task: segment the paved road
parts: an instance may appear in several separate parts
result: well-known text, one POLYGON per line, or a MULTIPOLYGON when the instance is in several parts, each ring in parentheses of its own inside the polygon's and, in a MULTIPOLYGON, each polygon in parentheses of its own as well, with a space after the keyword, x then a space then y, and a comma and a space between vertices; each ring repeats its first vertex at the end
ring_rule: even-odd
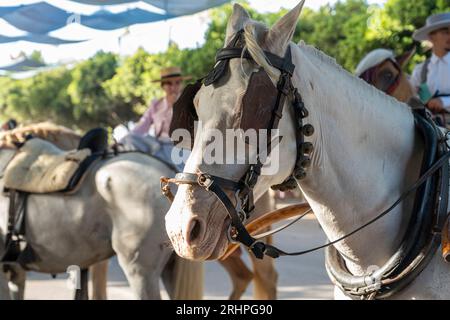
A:
MULTIPOLYGON (((276 268, 279 274, 278 291, 278 299, 332 299, 332 287, 324 267, 323 250, 300 257, 281 257, 276 262, 276 268)), ((291 227, 275 237, 275 244, 281 246, 287 250, 294 251, 324 243, 325 237, 317 222, 314 218, 304 220, 300 223, 291 227)), ((72 291, 66 288, 66 275, 58 275, 57 279, 53 279, 48 275, 29 272, 25 299, 72 299, 72 291)), ((205 266, 205 299, 226 299, 231 291, 231 284, 224 269, 217 262, 208 262, 205 266)), ((110 299, 135 299, 115 257, 110 263, 108 278, 108 295, 110 299)), ((243 297, 249 299, 253 298, 251 285, 243 297)), ((244 253, 243 257, 244 261, 249 262, 248 255, 244 253)), ((163 297, 167 298, 166 292, 162 291, 163 297)))

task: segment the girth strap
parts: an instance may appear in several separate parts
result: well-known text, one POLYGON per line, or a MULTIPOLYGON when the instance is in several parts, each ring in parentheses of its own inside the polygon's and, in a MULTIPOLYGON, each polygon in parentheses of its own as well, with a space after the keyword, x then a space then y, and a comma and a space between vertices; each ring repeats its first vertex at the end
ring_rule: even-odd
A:
POLYGON ((1 257, 0 262, 7 264, 8 263, 19 263, 26 271, 28 263, 32 263, 40 260, 26 239, 26 235, 25 218, 27 210, 27 200, 29 193, 21 192, 14 190, 9 190, 10 203, 9 208, 8 226, 5 245, 5 251, 3 257, 1 257))

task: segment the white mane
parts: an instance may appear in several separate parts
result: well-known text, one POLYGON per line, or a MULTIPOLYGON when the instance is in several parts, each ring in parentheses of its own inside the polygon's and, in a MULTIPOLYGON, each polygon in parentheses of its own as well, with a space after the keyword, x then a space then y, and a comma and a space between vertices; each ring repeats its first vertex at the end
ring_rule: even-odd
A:
POLYGON ((402 108, 410 113, 409 107, 405 104, 400 102, 391 96, 390 96, 359 78, 349 72, 337 63, 335 59, 327 55, 318 49, 301 41, 297 47, 299 48, 309 56, 318 60, 319 65, 325 64, 331 67, 327 72, 331 71, 335 72, 340 81, 337 83, 344 83, 343 79, 349 82, 350 87, 359 89, 352 91, 352 94, 356 94, 363 95, 364 99, 370 100, 373 99, 378 99, 383 100, 383 108, 385 107, 402 108))
MULTIPOLYGON (((386 112, 406 112, 410 113, 409 107, 405 104, 400 102, 394 98, 375 88, 361 79, 354 76, 337 63, 335 59, 327 55, 318 49, 301 41, 297 46, 291 44, 291 48, 298 48, 308 56, 308 60, 311 57, 317 61, 314 65, 321 69, 326 66, 330 68, 325 68, 328 75, 332 71, 334 79, 339 81, 334 82, 332 87, 342 84, 346 88, 354 88, 350 91, 346 90, 340 90, 340 95, 347 101, 354 101, 359 98, 366 103, 374 101, 375 104, 380 104, 379 107, 384 108, 386 112)), ((260 43, 265 40, 268 29, 264 24, 250 19, 244 27, 244 34, 246 42, 246 47, 255 62, 260 66, 273 78, 277 78, 277 72, 270 64, 267 60, 260 43)), ((271 43, 264 43, 264 47, 271 47, 271 43)))

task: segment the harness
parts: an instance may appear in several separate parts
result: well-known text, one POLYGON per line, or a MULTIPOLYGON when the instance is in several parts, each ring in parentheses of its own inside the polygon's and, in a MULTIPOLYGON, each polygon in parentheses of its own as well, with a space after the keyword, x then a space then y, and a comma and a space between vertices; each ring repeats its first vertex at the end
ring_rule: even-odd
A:
POLYGON ((425 142, 425 151, 419 180, 406 190, 394 204, 384 212, 358 229, 359 230, 371 224, 392 210, 413 191, 417 190, 412 214, 406 232, 398 249, 384 265, 368 274, 361 276, 353 276, 348 270, 342 257, 335 247, 327 245, 325 249, 325 261, 327 272, 334 283, 347 295, 353 298, 358 297, 364 299, 387 298, 400 291, 416 278, 429 262, 440 245, 443 228, 448 217, 447 208, 448 198, 449 160, 450 154, 445 143, 446 139, 423 108, 414 111, 415 123, 425 142))
MULTIPOLYGON (((426 148, 422 165, 420 178, 401 195, 390 207, 362 226, 343 236, 324 245, 298 252, 288 253, 261 241, 259 236, 252 237, 243 225, 253 209, 253 189, 261 172, 261 162, 251 166, 238 182, 205 173, 179 173, 173 178, 161 178, 162 193, 172 200, 173 196, 170 190, 170 183, 198 186, 214 194, 226 209, 231 221, 228 236, 231 242, 239 242, 247 247, 258 258, 262 258, 266 255, 274 258, 287 255, 292 256, 301 255, 321 249, 326 248, 327 269, 333 281, 348 295, 366 298, 384 298, 398 291, 409 283, 420 273, 430 260, 439 245, 442 229, 447 217, 447 210, 449 170, 448 160, 450 156, 446 143, 446 137, 442 135, 422 105, 414 111, 415 122, 425 141, 426 148), (352 276, 343 264, 343 259, 333 245, 347 238, 385 216, 409 195, 417 190, 413 213, 403 241, 400 247, 384 266, 369 275, 358 277, 352 276), (226 190, 235 195, 236 204, 227 196, 226 190)), ((291 54, 289 46, 283 59, 266 51, 267 61, 281 72, 277 85, 277 97, 271 111, 272 119, 267 129, 273 129, 277 127, 285 100, 288 98, 294 110, 294 123, 297 135, 297 161, 293 172, 279 187, 287 188, 305 177, 309 161, 309 154, 313 148, 312 144, 304 141, 305 136, 313 135, 314 129, 310 124, 303 124, 303 120, 308 114, 298 90, 293 86, 291 78, 295 67, 291 61, 291 54)), ((206 86, 213 84, 225 73, 230 59, 241 58, 252 60, 251 56, 242 47, 241 31, 237 33, 229 46, 219 51, 216 58, 216 66, 205 78, 198 81, 195 88, 189 87, 189 98, 193 98, 202 84, 206 86)), ((190 109, 192 102, 187 100, 187 93, 177 107, 190 115, 191 119, 198 119, 194 109, 190 109)), ((193 124, 182 122, 179 127, 193 128, 193 124)), ((263 236, 269 235, 284 229, 279 228, 263 236)), ((176 129, 177 125, 173 123, 171 129, 176 129)), ((242 112, 246 112, 244 104, 242 112)))
MULTIPOLYGON (((259 127, 270 130, 277 128, 286 99, 290 100, 295 116, 295 125, 297 137, 297 157, 293 173, 281 184, 272 188, 284 190, 296 187, 296 179, 303 179, 306 175, 306 169, 310 163, 309 155, 312 151, 312 144, 304 141, 304 137, 312 135, 314 131, 313 125, 307 124, 303 125, 303 119, 309 114, 299 93, 292 83, 292 75, 295 67, 292 63, 290 47, 283 58, 266 51, 264 52, 269 63, 280 71, 281 74, 275 88, 265 71, 261 69, 250 77, 249 86, 244 96, 243 102, 252 102, 257 95, 264 95, 265 99, 259 99, 257 105, 266 107, 265 118, 259 122, 259 127), (256 85, 261 82, 266 90, 255 89, 256 85)), ((258 150, 257 161, 253 163, 238 182, 205 173, 177 173, 173 179, 162 177, 161 186, 163 192, 169 199, 173 199, 170 189, 169 183, 197 185, 214 194, 226 209, 231 220, 231 224, 228 234, 230 241, 242 243, 251 250, 256 257, 262 259, 265 254, 277 258, 281 251, 252 237, 247 231, 243 224, 249 217, 254 208, 253 197, 253 189, 256 184, 261 173, 262 163, 260 157, 262 150, 258 150), (234 193, 236 204, 227 196, 226 191, 234 193)), ((202 84, 208 86, 216 83, 227 71, 230 60, 236 58, 252 59, 251 55, 244 49, 243 31, 239 31, 231 41, 230 45, 220 50, 216 57, 216 65, 206 77, 199 80, 194 86, 188 86, 174 106, 174 120, 171 124, 171 133, 179 127, 193 130, 193 122, 187 122, 186 119, 198 119, 193 106, 192 99, 200 88, 202 84)), ((248 111, 256 110, 256 106, 243 105, 242 116, 240 120, 240 128, 244 130, 253 123, 248 119, 249 115, 248 111)), ((266 150, 270 154, 271 146, 271 139, 268 139, 266 150)))

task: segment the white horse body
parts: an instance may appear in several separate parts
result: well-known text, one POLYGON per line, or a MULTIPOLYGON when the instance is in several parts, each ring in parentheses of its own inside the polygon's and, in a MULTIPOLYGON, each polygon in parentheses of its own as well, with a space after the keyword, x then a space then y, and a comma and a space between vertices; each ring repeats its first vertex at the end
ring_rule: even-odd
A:
MULTIPOLYGON (((291 46, 298 69, 293 83, 300 91, 310 114, 307 121, 315 127, 317 133, 310 138, 316 150, 312 153, 312 163, 307 176, 300 184, 302 190, 329 239, 334 240, 350 232, 374 218, 396 200, 418 178, 423 150, 422 141, 414 127, 414 121, 410 109, 405 105, 367 85, 336 65, 327 56, 312 48, 302 44, 298 46, 291 46)), ((410 197, 392 212, 370 226, 335 245, 345 258, 347 267, 355 275, 365 274, 370 267, 383 265, 397 249, 403 237, 412 211, 413 197, 410 197)), ((413 283, 396 298, 450 298, 450 290, 442 290, 443 286, 450 287, 450 266, 437 254, 428 267, 413 283)))
MULTIPOLYGON (((160 299, 159 281, 164 271, 168 271, 164 279, 171 297, 179 284, 175 283, 176 274, 173 269, 167 270, 167 264, 172 254, 172 250, 167 244, 167 236, 162 228, 164 221, 164 213, 168 208, 168 201, 161 196, 159 185, 159 176, 173 174, 172 170, 159 160, 139 153, 127 153, 94 163, 83 178, 77 190, 70 194, 65 195, 60 193, 35 195, 28 196, 27 210, 25 224, 27 240, 41 260, 33 264, 27 265, 28 269, 45 273, 65 273, 69 265, 76 265, 83 269, 117 254, 119 262, 136 297, 143 299, 160 299)), ((0 194, 0 256, 3 256, 9 198, 0 194)), ((193 284, 189 290, 193 295, 181 291, 181 298, 200 298, 202 293, 202 270, 200 265, 191 268, 192 280, 198 282, 198 286, 193 284)), ((0 179, 0 190, 3 190, 3 183, 0 179)), ((0 299, 2 282, 0 277, 0 299)), ((6 154, 3 149, 0 155, 6 154)))
MULTIPOLYGON (((299 182, 300 187, 329 239, 334 240, 365 224, 388 207, 418 178, 422 159, 423 147, 421 138, 415 129, 413 115, 408 106, 397 101, 356 78, 340 67, 330 58, 319 51, 302 43, 297 46, 290 42, 303 2, 283 17, 270 31, 251 20, 243 8, 236 5, 227 30, 227 39, 244 27, 247 45, 255 42, 264 50, 283 56, 288 45, 291 49, 293 62, 296 67, 291 81, 299 91, 310 114, 304 121, 314 126, 316 132, 305 140, 313 143, 314 149, 311 155, 311 165, 307 170, 307 177, 299 182)), ((177 253, 188 258, 201 259, 218 256, 227 243, 222 237, 226 229, 219 221, 225 221, 226 214, 222 207, 219 213, 216 198, 202 189, 182 185, 166 218, 166 228, 177 253), (190 243, 183 240, 191 225, 190 219, 204 219, 208 225, 201 238, 203 242, 190 243), (202 209, 197 205, 201 203, 208 203, 207 209, 202 209), (182 221, 175 221, 182 214, 182 221)), ((397 249, 404 235, 410 216, 414 200, 412 195, 390 213, 368 227, 335 245, 344 257, 348 268, 355 275, 366 274, 368 268, 384 265, 397 249)), ((232 80, 243 77, 242 70, 249 74, 254 67, 234 59, 230 61, 230 76, 227 83, 214 90, 210 87, 203 87, 196 96, 198 118, 213 128, 230 122, 236 109, 229 106, 240 103, 236 93, 245 91, 246 83, 232 80)), ((392 298, 407 299, 450 299, 450 268, 437 253, 425 270, 406 289, 392 298)), ((296 157, 296 139, 293 128, 292 110, 288 102, 279 125, 280 135, 284 137, 280 144, 280 171, 274 176, 262 176, 255 188, 256 198, 273 184, 282 182, 292 171, 296 157)), ((239 179, 247 168, 241 165, 230 166, 208 165, 200 162, 204 146, 197 143, 200 139, 196 137, 193 151, 185 169, 186 172, 203 172, 233 180, 239 179)), ((251 54, 256 62, 262 59, 251 54)), ((274 84, 278 80, 272 77, 274 84)))

